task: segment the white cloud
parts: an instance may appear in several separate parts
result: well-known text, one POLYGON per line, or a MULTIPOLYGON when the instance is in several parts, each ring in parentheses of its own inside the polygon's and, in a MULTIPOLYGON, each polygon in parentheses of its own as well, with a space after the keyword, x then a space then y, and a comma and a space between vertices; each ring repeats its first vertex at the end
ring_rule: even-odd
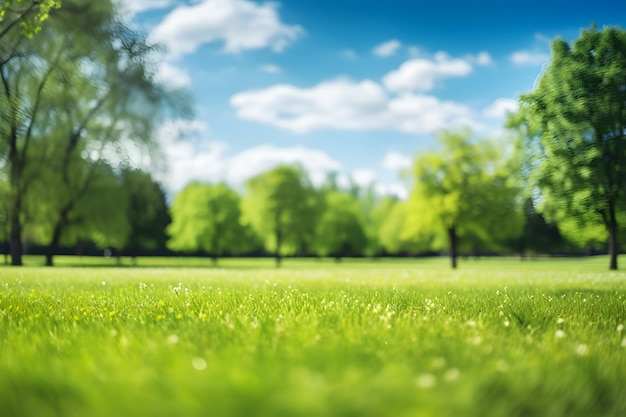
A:
POLYGON ((399 92, 420 91, 425 92, 434 89, 437 81, 441 79, 452 77, 461 77, 469 75, 472 71, 472 66, 467 60, 458 58, 453 59, 443 52, 439 52, 435 54, 434 60, 419 58, 412 59, 405 62, 396 70, 389 73, 383 78, 383 83, 388 90, 395 92, 399 92))
POLYGON ((266 64, 259 67, 261 71, 271 74, 278 74, 282 73, 282 69, 278 66, 273 64, 266 64))
POLYGON ((277 52, 281 51, 289 44, 303 34, 303 29, 296 25, 287 25, 281 22, 278 12, 278 4, 273 2, 263 3, 257 3, 247 0, 203 0, 190 5, 182 5, 175 8, 152 32, 150 36, 151 40, 165 44, 168 48, 171 57, 176 58, 195 52, 203 43, 224 42, 224 53, 236 53, 246 50, 269 48, 277 52))
POLYGON ((484 51, 480 51, 477 55, 469 55, 468 58, 469 61, 476 64, 480 66, 487 66, 491 65, 495 62, 494 61, 488 52, 484 51))
POLYGON ((325 129, 362 131, 371 130, 394 130, 407 133, 422 134, 429 134, 441 128, 468 125, 475 128, 480 127, 473 120, 472 111, 466 106, 450 101, 442 101, 433 96, 408 93, 395 97, 388 96, 381 85, 370 80, 355 82, 345 79, 339 79, 321 83, 311 88, 301 88, 283 84, 272 86, 263 90, 245 91, 234 95, 231 99, 231 105, 236 108, 238 117, 263 123, 299 134, 325 129))
POLYGON ((362 188, 365 188, 369 186, 374 182, 376 178, 376 174, 373 170, 367 169, 357 169, 350 175, 355 184, 362 188))
POLYGON ((398 152, 394 151, 389 151, 384 157, 382 163, 383 167, 389 170, 394 171, 399 171, 410 167, 412 163, 411 158, 398 152))
POLYGON ((384 58, 389 57, 395 54, 401 46, 401 42, 396 39, 392 39, 379 45, 373 49, 373 53, 377 56, 384 58))
POLYGON ((116 0, 115 3, 119 4, 123 12, 131 15, 131 17, 138 13, 150 10, 161 9, 165 8, 172 5, 177 1, 174 0, 116 0))
POLYGON ((183 69, 174 65, 166 61, 160 65, 155 75, 155 80, 160 83, 175 88, 186 88, 190 87, 192 83, 189 74, 183 69))
POLYGON ((195 120, 177 120, 165 124, 160 130, 158 138, 163 154, 166 159, 166 169, 156 173, 156 177, 164 186, 169 193, 174 194, 179 191, 192 180, 210 182, 227 181, 231 186, 241 187, 246 180, 279 164, 301 164, 316 185, 321 184, 326 177, 327 173, 341 170, 341 164, 322 151, 299 146, 280 148, 266 144, 247 149, 237 153, 229 152, 229 146, 224 142, 210 140, 207 135, 208 127, 205 123, 195 120))
POLYGON ((515 65, 520 66, 537 66, 541 65, 545 63, 550 59, 550 55, 546 53, 538 52, 532 52, 527 50, 515 51, 510 57, 510 61, 515 65))
POLYGON ((508 113, 512 113, 517 111, 518 107, 518 101, 513 99, 507 98, 498 98, 489 106, 483 110, 483 113, 486 117, 495 119, 500 118, 504 118, 508 113))
POLYGON ((251 177, 281 164, 300 164, 309 174, 312 181, 316 184, 320 184, 326 177, 327 173, 336 171, 341 169, 341 164, 322 151, 299 146, 284 148, 279 148, 269 144, 266 144, 245 150, 231 157, 226 160, 226 180, 235 184, 241 184, 251 177))
POLYGON ((394 183, 390 184, 376 184, 375 189, 379 195, 396 197, 402 200, 408 199, 409 193, 406 186, 400 183, 394 183))

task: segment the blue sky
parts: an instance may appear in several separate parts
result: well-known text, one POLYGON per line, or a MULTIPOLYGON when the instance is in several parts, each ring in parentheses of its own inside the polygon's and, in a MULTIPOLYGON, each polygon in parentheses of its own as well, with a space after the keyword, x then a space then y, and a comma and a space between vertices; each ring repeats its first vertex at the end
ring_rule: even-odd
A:
POLYGON ((498 136, 507 110, 515 109, 515 97, 530 90, 549 58, 550 42, 558 35, 571 42, 590 23, 626 27, 626 3, 620 0, 574 1, 526 1, 509 4, 499 1, 451 1, 423 2, 404 0, 284 0, 280 3, 251 0, 121 0, 133 26, 167 48, 157 75, 160 82, 191 89, 195 101, 196 119, 172 121, 163 127, 159 136, 169 169, 158 176, 172 195, 192 180, 225 181, 239 188, 247 178, 280 163, 302 163, 316 183, 322 180, 327 172, 337 171, 345 183, 350 178, 364 186, 373 181, 381 194, 407 195, 407 186, 397 174, 414 156, 435 146, 434 136, 438 129, 469 125, 478 136, 498 136))

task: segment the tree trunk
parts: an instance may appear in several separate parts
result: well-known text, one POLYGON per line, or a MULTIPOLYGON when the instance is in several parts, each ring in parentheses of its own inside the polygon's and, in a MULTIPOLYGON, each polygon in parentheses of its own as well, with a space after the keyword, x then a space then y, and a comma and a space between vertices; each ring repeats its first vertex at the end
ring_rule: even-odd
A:
POLYGON ((281 260, 282 262, 280 251, 282 243, 282 231, 280 227, 280 212, 277 212, 276 215, 275 236, 276 234, 276 253, 275 251, 276 266, 278 269, 281 265, 281 260))
POLYGON ((457 236, 455 226, 448 228, 448 233, 450 248, 450 253, 451 267, 455 270, 457 267, 457 259, 458 255, 457 250, 458 237, 457 236))
POLYGON ((60 219, 55 225, 53 231, 52 238, 47 248, 46 253, 46 266, 54 266, 53 258, 56 254, 58 250, 59 246, 60 239, 65 228, 67 219, 67 210, 63 209, 61 213, 60 219))
POLYGON ((619 251, 617 233, 618 235, 618 223, 616 218, 615 209, 613 206, 610 206, 609 211, 609 222, 608 226, 609 238, 609 249, 610 263, 609 270, 618 270, 618 253, 619 251))
POLYGON ((213 267, 216 267, 218 262, 218 257, 216 253, 214 251, 211 255, 211 256, 213 267))
POLYGON ((10 233, 10 242, 11 264, 15 266, 22 266, 22 255, 23 249, 22 245, 21 224, 20 218, 21 208, 21 196, 16 196, 10 215, 10 224, 11 228, 10 233))

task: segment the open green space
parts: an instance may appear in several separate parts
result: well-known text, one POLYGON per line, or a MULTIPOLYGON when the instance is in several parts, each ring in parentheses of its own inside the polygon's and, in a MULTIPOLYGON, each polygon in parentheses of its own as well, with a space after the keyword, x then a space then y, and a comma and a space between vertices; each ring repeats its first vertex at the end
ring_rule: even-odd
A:
MULTIPOLYGON (((203 259, 139 259, 139 268, 106 266, 113 258, 59 258, 59 267, 0 268, 0 416, 227 416, 231 415, 308 416, 618 416, 626 414, 626 272, 605 272, 606 258, 539 260, 497 259, 461 260, 459 271, 449 270, 446 259, 389 260, 348 260, 338 264, 329 260, 286 260, 283 269, 273 269, 271 260, 224 259, 216 269, 203 259)), ((28 265, 42 260, 28 257, 28 265)))

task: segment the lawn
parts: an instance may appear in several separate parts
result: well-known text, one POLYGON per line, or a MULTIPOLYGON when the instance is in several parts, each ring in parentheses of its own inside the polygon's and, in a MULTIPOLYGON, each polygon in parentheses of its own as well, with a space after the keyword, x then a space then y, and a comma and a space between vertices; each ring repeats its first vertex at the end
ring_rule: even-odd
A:
POLYGON ((390 260, 347 260, 338 264, 328 260, 287 260, 280 270, 273 268, 272 260, 223 260, 216 269, 205 259, 139 259, 139 267, 115 267, 112 258, 58 258, 58 268, 43 268, 39 258, 27 259, 27 268, 0 267, 0 416, 398 416, 626 416, 626 272, 607 272, 608 258, 541 260, 461 260, 459 271, 449 271, 446 259, 390 260))

